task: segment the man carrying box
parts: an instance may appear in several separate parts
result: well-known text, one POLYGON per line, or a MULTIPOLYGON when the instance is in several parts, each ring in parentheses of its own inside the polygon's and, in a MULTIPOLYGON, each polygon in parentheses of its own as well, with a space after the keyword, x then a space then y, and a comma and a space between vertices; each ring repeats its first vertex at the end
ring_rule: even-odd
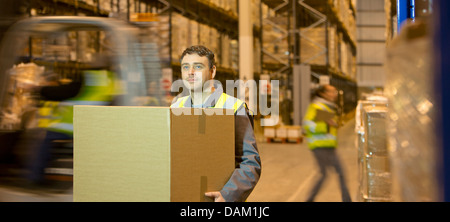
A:
POLYGON ((321 188, 324 181, 327 176, 327 167, 333 167, 336 171, 339 177, 342 200, 345 202, 351 202, 351 198, 345 181, 344 173, 335 150, 337 146, 337 131, 338 125, 336 122, 336 110, 337 108, 334 102, 336 101, 338 94, 337 89, 331 85, 323 85, 318 88, 316 92, 316 96, 307 109, 303 122, 304 127, 309 147, 313 153, 320 170, 320 176, 312 188, 306 201, 308 202, 312 202, 321 188))
POLYGON ((205 193, 206 196, 213 198, 217 202, 234 202, 245 201, 256 185, 259 179, 261 171, 261 163, 259 154, 257 149, 255 136, 253 130, 253 118, 244 102, 234 97, 225 94, 220 87, 214 90, 212 86, 204 87, 204 84, 210 82, 214 79, 216 72, 214 53, 202 45, 188 47, 181 55, 181 66, 182 78, 186 86, 189 90, 189 95, 177 99, 171 106, 172 108, 181 107, 206 108, 214 108, 233 109, 235 117, 235 155, 236 167, 229 180, 220 191, 214 191, 205 193))

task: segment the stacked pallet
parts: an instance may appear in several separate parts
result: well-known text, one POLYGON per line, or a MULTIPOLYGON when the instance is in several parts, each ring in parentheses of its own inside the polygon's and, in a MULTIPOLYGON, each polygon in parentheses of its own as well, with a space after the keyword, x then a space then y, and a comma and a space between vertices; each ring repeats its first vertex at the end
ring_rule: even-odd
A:
POLYGON ((264 127, 264 136, 266 139, 267 143, 275 142, 279 142, 283 143, 290 142, 300 143, 303 141, 303 137, 301 129, 301 126, 289 125, 291 126, 285 125, 280 125, 276 126, 268 126, 264 127))

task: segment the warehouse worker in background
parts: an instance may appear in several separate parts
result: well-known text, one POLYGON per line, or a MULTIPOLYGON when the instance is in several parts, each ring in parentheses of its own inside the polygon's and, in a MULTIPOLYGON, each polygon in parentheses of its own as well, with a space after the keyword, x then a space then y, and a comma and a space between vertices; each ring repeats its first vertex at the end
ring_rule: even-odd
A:
POLYGON ((178 98, 170 107, 219 108, 234 109, 235 121, 235 153, 236 167, 229 180, 220 191, 208 192, 204 194, 209 197, 214 198, 215 202, 238 202, 245 201, 256 185, 259 179, 261 171, 261 163, 259 154, 257 149, 255 136, 253 129, 253 118, 250 114, 246 104, 240 100, 224 93, 221 87, 214 90, 213 87, 203 87, 206 81, 215 79, 216 71, 214 53, 202 45, 188 47, 181 55, 181 65, 182 79, 187 81, 187 87, 190 91, 190 95, 178 98))
MULTIPOLYGON (((109 105, 113 102, 114 88, 114 73, 101 69, 98 70, 83 70, 78 74, 78 78, 73 79, 70 83, 64 84, 52 85, 35 88, 34 90, 39 93, 42 101, 54 101, 57 105, 49 115, 45 126, 39 126, 46 129, 46 135, 44 139, 34 152, 30 159, 28 180, 34 185, 45 185, 45 169, 48 165, 51 155, 52 144, 56 140, 73 140, 73 105, 109 105)), ((54 103, 50 103, 54 106, 54 103)))
POLYGON ((320 178, 319 178, 310 192, 306 202, 312 202, 320 189, 327 175, 327 167, 334 167, 339 177, 341 190, 342 200, 345 202, 351 202, 351 198, 347 187, 345 181, 344 175, 336 153, 337 141, 337 126, 338 128, 336 113, 337 107, 335 103, 338 95, 338 91, 334 86, 328 85, 322 85, 317 89, 315 97, 309 106, 304 117, 303 124, 307 139, 308 146, 312 151, 319 167, 320 171, 320 178), (319 113, 323 111, 330 113, 331 118, 325 119, 319 119, 319 113))

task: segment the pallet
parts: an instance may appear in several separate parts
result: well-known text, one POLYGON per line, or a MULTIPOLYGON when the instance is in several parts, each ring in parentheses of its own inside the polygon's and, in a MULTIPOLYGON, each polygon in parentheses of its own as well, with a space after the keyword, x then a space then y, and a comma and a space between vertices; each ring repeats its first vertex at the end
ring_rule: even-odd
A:
POLYGON ((299 144, 303 142, 303 137, 299 138, 274 138, 266 137, 266 142, 269 143, 275 142, 276 143, 281 143, 285 144, 286 143, 295 143, 299 144))

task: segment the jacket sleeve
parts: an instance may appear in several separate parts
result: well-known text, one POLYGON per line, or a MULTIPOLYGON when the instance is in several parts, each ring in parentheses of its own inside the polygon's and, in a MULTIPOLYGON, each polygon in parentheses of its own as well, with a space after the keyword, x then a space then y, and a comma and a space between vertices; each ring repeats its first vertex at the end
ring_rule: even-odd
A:
POLYGON ((328 129, 327 124, 323 121, 315 121, 315 118, 317 113, 317 109, 311 104, 308 108, 305 115, 303 122, 303 126, 306 131, 310 133, 316 133, 314 134, 321 133, 327 133, 328 129))
POLYGON ((261 171, 261 163, 259 153, 257 149, 256 141, 253 129, 253 117, 249 114, 247 109, 242 105, 240 109, 245 109, 246 115, 235 115, 235 169, 228 181, 220 191, 226 202, 241 202, 246 200, 256 185, 260 177, 261 171))
POLYGON ((74 81, 70 83, 62 85, 54 86, 46 86, 41 88, 40 90, 40 94, 43 99, 43 100, 56 101, 61 101, 69 99, 75 97, 79 92, 83 84, 79 81, 74 81))

